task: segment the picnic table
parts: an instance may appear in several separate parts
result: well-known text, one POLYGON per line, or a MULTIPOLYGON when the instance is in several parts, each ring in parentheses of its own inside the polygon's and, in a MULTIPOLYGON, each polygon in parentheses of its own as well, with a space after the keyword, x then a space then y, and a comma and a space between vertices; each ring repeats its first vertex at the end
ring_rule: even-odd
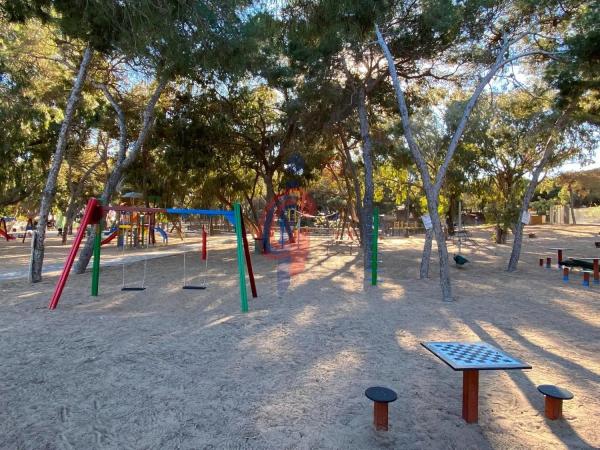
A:
POLYGON ((563 255, 563 251, 572 250, 572 248, 560 247, 552 247, 547 249, 557 251, 557 253, 558 267, 561 268, 562 266, 563 255))
POLYGON ((463 384, 462 417, 468 423, 476 423, 478 419, 479 370, 500 370, 531 369, 531 366, 509 355, 503 351, 484 342, 423 342, 422 345, 454 370, 463 372, 463 384))
POLYGON ((572 259, 575 259, 587 261, 593 261, 593 279, 595 284, 600 284, 600 269, 599 265, 600 257, 579 257, 575 258, 572 259))

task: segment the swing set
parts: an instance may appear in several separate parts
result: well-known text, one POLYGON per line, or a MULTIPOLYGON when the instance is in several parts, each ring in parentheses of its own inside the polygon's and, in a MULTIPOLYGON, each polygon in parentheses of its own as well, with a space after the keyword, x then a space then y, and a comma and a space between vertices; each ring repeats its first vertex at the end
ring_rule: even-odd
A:
POLYGON ((184 250, 183 257, 183 263, 184 283, 182 289, 187 290, 203 290, 207 288, 206 279, 206 273, 208 270, 207 245, 207 234, 204 226, 202 226, 202 243, 201 260, 204 261, 204 278, 200 285, 191 285, 187 283, 188 277, 187 278, 186 261, 186 257, 187 251, 184 250))
POLYGON ((7 242, 8 241, 15 239, 16 239, 9 231, 7 225, 7 218, 1 217, 0 220, 0 237, 5 238, 7 242))
MULTIPOLYGON (((102 239, 103 220, 107 213, 111 211, 122 213, 133 213, 153 215, 157 213, 175 214, 182 216, 196 215, 215 216, 223 216, 234 226, 237 240, 237 260, 239 279, 241 312, 248 312, 248 303, 246 285, 245 268, 247 264, 248 274, 252 295, 256 299, 257 294, 245 227, 239 203, 234 203, 234 210, 211 210, 166 208, 153 208, 126 206, 102 206, 96 198, 91 198, 88 202, 79 228, 61 274, 47 308, 54 310, 57 306, 65 286, 76 255, 88 225, 95 225, 96 229, 94 246, 92 272, 91 295, 98 297, 100 272, 100 258, 102 239)), ((125 264, 123 260, 123 282, 121 291, 140 291, 145 289, 145 283, 147 263, 147 255, 144 259, 144 275, 141 286, 125 286, 125 264)), ((205 281, 199 285, 187 285, 186 258, 184 250, 184 284, 183 289, 206 289, 205 281)), ((207 268, 206 232, 203 228, 202 258, 207 268)), ((148 240, 150 240, 151 233, 147 233, 148 240)))

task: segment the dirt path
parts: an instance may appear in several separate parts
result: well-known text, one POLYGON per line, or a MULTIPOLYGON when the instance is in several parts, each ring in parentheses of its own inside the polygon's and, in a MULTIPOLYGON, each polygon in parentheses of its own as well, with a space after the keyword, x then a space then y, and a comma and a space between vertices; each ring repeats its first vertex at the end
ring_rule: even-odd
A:
MULTIPOLYGON (((102 269, 100 297, 89 298, 89 274, 72 276, 57 311, 50 312, 45 308, 56 278, 50 276, 34 286, 19 278, 0 282, 0 449, 77 448, 344 448, 600 448, 597 414, 600 409, 600 287, 582 288, 578 274, 566 285, 558 271, 538 268, 537 259, 549 247, 564 245, 575 248, 574 253, 593 256, 596 227, 530 227, 538 237, 526 240, 520 271, 509 275, 504 269, 511 247, 490 245, 487 230, 474 232, 477 244, 462 249, 471 263, 452 272, 456 302, 442 303, 434 262, 430 280, 417 280, 422 237, 382 241, 380 286, 362 292, 360 255, 327 255, 321 242, 313 240, 303 273, 288 280, 277 269, 277 259, 253 255, 260 298, 250 301, 250 313, 240 314, 235 251, 231 238, 222 238, 211 241, 206 291, 183 291, 182 287, 182 253, 148 260, 146 291, 121 293, 121 268, 107 266, 102 269), (486 341, 533 365, 530 371, 492 371, 480 375, 480 423, 468 426, 461 418, 461 377, 419 345, 426 340, 486 341), (390 432, 377 434, 372 427, 372 405, 363 390, 378 384, 397 390, 400 399, 390 406, 390 432), (564 408, 564 421, 548 422, 543 416, 543 398, 535 386, 548 383, 564 386, 576 395, 564 408)), ((19 271, 19 252, 0 247, 0 274, 8 260, 19 271)), ((133 281, 142 274, 142 262, 131 260, 127 272, 133 281)), ((200 260, 189 268, 200 275, 200 260)), ((57 251, 51 265, 65 256, 57 251)))

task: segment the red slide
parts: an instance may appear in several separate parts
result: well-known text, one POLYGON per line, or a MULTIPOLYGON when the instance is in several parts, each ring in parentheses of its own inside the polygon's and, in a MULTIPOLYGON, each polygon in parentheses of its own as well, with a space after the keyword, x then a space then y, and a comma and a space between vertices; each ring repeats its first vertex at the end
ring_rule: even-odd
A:
POLYGON ((15 237, 8 234, 4 231, 5 230, 0 229, 0 237, 2 237, 6 239, 8 241, 12 239, 15 239, 15 237))
POLYGON ((103 240, 101 241, 101 245, 104 245, 109 243, 118 235, 119 231, 118 229, 113 232, 107 237, 103 240))

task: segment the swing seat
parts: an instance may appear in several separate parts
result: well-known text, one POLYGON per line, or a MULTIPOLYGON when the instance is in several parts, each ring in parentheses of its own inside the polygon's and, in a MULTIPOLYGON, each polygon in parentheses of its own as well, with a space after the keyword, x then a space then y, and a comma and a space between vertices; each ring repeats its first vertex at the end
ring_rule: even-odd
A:
POLYGON ((206 286, 201 286, 189 285, 185 285, 187 286, 183 286, 182 289, 191 290, 203 290, 207 288, 206 286))
POLYGON ((121 291, 142 291, 146 289, 145 287, 123 287, 122 286, 121 291))

